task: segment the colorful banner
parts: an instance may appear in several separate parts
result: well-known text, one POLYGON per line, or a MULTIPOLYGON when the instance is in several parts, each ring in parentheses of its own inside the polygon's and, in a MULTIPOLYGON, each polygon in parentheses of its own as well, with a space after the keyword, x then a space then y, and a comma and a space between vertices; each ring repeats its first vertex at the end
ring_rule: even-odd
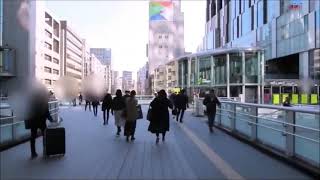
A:
POLYGON ((282 94, 282 104, 286 99, 286 97, 289 97, 289 94, 282 94))
POLYGON ((173 2, 170 0, 159 0, 157 1, 151 1, 149 5, 149 15, 150 21, 172 21, 173 19, 173 2))
POLYGON ((273 94, 272 97, 272 101, 274 105, 279 105, 280 103, 280 95, 278 94, 273 94))
POLYGON ((311 104, 314 104, 312 105, 317 104, 318 104, 318 95, 316 94, 311 94, 311 104))
POLYGON ((298 94, 292 94, 292 98, 291 103, 294 104, 298 104, 299 102, 299 98, 298 94))
POLYGON ((308 94, 301 94, 301 104, 308 104, 308 94))

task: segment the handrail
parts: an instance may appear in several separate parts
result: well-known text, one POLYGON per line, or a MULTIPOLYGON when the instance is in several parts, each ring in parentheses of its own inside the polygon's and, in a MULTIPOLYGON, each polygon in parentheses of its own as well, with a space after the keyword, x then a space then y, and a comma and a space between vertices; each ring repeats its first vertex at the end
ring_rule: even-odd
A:
POLYGON ((261 104, 247 103, 231 101, 221 101, 221 103, 227 103, 245 106, 247 106, 261 108, 276 109, 281 110, 292 111, 304 113, 308 113, 320 115, 320 110, 316 111, 318 110, 303 109, 296 107, 288 107, 272 105, 261 104))

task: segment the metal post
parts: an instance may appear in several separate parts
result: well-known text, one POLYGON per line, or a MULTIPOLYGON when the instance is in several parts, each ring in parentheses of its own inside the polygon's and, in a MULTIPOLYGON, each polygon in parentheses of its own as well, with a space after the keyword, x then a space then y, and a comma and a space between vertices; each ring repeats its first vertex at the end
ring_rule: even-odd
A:
POLYGON ((228 113, 231 121, 231 131, 235 131, 236 119, 236 104, 230 104, 231 106, 231 110, 230 108, 231 112, 228 113))
POLYGON ((189 88, 191 84, 191 58, 188 58, 188 65, 187 80, 187 87, 189 88))
POLYGON ((240 102, 246 102, 245 97, 246 97, 245 94, 245 71, 246 73, 245 68, 245 52, 242 52, 242 94, 244 99, 242 99, 244 100, 240 102))
POLYGON ((250 110, 250 114, 254 116, 255 117, 250 118, 251 122, 252 120, 251 129, 251 139, 252 141, 256 141, 257 139, 257 125, 256 125, 258 122, 258 108, 256 107, 251 107, 250 110))
POLYGON ((227 98, 230 98, 230 68, 229 70, 230 66, 230 60, 229 59, 230 57, 228 53, 227 55, 226 67, 227 71, 226 69, 227 81, 227 98))
POLYGON ((210 62, 211 66, 211 86, 213 86, 215 81, 214 80, 214 57, 212 56, 210 56, 211 64, 210 62))
MULTIPOLYGON (((285 125, 283 126, 287 128, 285 128, 287 133, 292 133, 290 134, 286 134, 285 133, 286 139, 286 154, 289 156, 293 156, 294 152, 294 136, 292 135, 290 135, 295 133, 294 131, 294 127, 290 125, 285 125)), ((295 112, 293 111, 285 111, 286 115, 285 123, 295 124, 295 112)))

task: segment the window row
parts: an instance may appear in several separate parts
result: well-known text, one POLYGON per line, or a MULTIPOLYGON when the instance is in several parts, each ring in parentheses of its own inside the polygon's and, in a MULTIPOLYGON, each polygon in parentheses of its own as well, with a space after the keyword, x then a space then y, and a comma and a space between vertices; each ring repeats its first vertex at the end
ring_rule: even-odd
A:
POLYGON ((55 64, 59 64, 59 60, 55 58, 53 58, 49 55, 45 54, 45 60, 55 63, 55 64))
POLYGON ((46 67, 45 65, 44 70, 44 71, 48 73, 52 73, 58 75, 59 75, 59 70, 50 68, 51 67, 46 67))

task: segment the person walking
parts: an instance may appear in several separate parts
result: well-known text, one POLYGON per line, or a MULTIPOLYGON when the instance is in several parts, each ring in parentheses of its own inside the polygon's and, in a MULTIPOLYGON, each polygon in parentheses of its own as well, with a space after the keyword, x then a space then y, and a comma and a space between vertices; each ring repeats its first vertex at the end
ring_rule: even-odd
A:
POLYGON ((89 111, 91 111, 91 103, 87 98, 85 101, 86 105, 85 103, 85 112, 87 108, 88 105, 89 107, 89 111))
POLYGON ((79 105, 83 104, 82 103, 83 97, 81 93, 80 92, 79 99, 79 105))
POLYGON ((109 114, 112 104, 112 97, 110 93, 107 93, 104 98, 102 103, 103 119, 104 121, 103 125, 109 124, 108 123, 109 118, 109 114), (107 119, 106 116, 106 112, 107 114, 107 119))
POLYGON ((177 111, 175 106, 175 102, 176 96, 175 92, 171 92, 170 96, 169 94, 169 99, 170 101, 173 105, 172 118, 175 119, 175 117, 177 114, 176 113, 177 111))
POLYGON ((136 93, 133 89, 130 93, 130 97, 128 97, 125 99, 126 107, 125 112, 126 110, 126 121, 124 131, 124 135, 126 136, 126 140, 129 141, 129 137, 131 137, 131 141, 134 141, 135 139, 134 134, 135 136, 136 122, 138 113, 137 111, 137 107, 138 103, 135 97, 136 93))
POLYGON ((288 97, 286 97, 284 103, 283 101, 283 106, 290 107, 291 107, 290 98, 288 97))
POLYGON ((211 89, 209 95, 207 95, 203 101, 203 103, 206 107, 207 117, 208 115, 208 122, 209 130, 212 134, 213 130, 213 127, 216 114, 216 105, 221 106, 221 104, 217 97, 216 96, 214 91, 215 90, 211 89))
POLYGON ((159 134, 162 133, 162 141, 165 141, 165 136, 167 131, 169 131, 169 112, 168 108, 172 109, 173 107, 172 103, 170 101, 167 97, 165 90, 160 90, 157 97, 152 101, 150 105, 151 111, 151 116, 150 123, 148 129, 151 133, 155 133, 157 138, 156 137, 156 142, 158 145, 159 141, 159 134))
POLYGON ((99 102, 98 96, 97 98, 96 96, 92 102, 92 104, 94 116, 97 116, 98 107, 100 103, 99 102))
POLYGON ((50 114, 48 105, 49 97, 45 89, 39 88, 40 89, 35 89, 32 94, 29 108, 29 113, 26 122, 26 128, 30 128, 31 132, 30 146, 31 148, 31 157, 32 159, 38 156, 37 151, 36 153, 35 141, 37 137, 37 130, 40 129, 43 136, 44 132, 47 127, 46 122, 47 118, 50 122, 54 122, 50 114))
POLYGON ((124 127, 125 123, 125 119, 123 117, 123 112, 125 108, 125 103, 124 98, 120 89, 119 88, 116 92, 116 96, 113 98, 112 103, 111 110, 111 114, 114 115, 115 120, 115 124, 117 127, 117 131, 116 135, 119 136, 121 131, 121 127, 124 127))
POLYGON ((183 118, 185 110, 189 107, 188 104, 188 98, 186 94, 185 96, 185 91, 186 90, 182 89, 175 99, 175 108, 177 108, 177 113, 176 120, 178 123, 179 117, 180 115, 180 123, 184 122, 183 121, 183 118))

